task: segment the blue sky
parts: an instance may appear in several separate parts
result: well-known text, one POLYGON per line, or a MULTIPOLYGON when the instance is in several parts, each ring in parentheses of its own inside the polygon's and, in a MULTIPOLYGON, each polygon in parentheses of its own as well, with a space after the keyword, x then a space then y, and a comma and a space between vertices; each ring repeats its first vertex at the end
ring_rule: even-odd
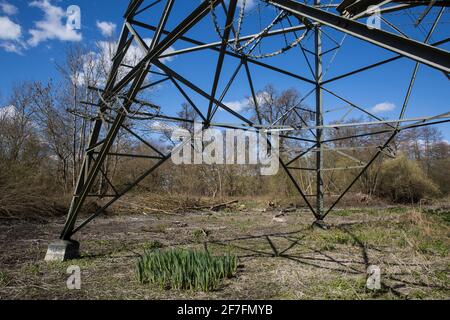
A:
MULTIPOLYGON (((0 103, 6 104, 6 99, 14 83, 21 81, 59 79, 55 64, 62 61, 66 47, 74 43, 81 43, 88 48, 95 48, 96 41, 114 41, 120 31, 123 13, 128 4, 126 0, 109 1, 105 0, 94 1, 82 0, 0 0, 0 103), (81 30, 68 32, 65 28, 65 11, 71 4, 81 7, 81 30)), ((381 117, 392 119, 398 117, 414 64, 411 60, 401 59, 393 63, 325 86, 362 107, 376 112, 381 117)), ((422 65, 419 73, 406 117, 437 115, 450 110, 450 97, 449 82, 442 73, 422 65)), ((395 54, 347 36, 339 52, 334 51, 324 56, 325 68, 333 60, 324 78, 331 78, 350 70, 390 57, 395 54)), ((210 93, 217 55, 207 50, 181 56, 165 62, 168 66, 189 79, 206 92, 210 93)), ((280 89, 295 88, 305 95, 312 87, 308 84, 250 64, 257 91, 270 83, 280 89)), ((311 79, 311 74, 300 50, 296 48, 281 56, 270 58, 267 62, 311 79)), ((226 103, 245 115, 241 108, 250 93, 243 68, 235 84, 224 99, 226 103)), ((156 102, 168 108, 167 114, 173 114, 184 100, 180 95, 174 94, 173 88, 163 83, 151 96, 156 102)), ((423 23, 423 30, 411 28, 411 15, 393 15, 387 17, 411 37, 421 39, 436 15, 435 9, 423 23)), ((205 42, 218 41, 211 18, 207 17, 187 35, 205 42)), ((177 0, 167 29, 174 27, 200 1, 177 0)), ((434 33, 432 41, 438 41, 450 36, 450 13, 448 8, 442 19, 443 23, 434 33)), ((236 59, 227 58, 225 62, 226 67, 220 85, 221 90, 237 65, 236 59)), ((136 18, 155 25, 162 6, 156 6, 152 11, 136 18)), ((325 93, 325 110, 346 106, 343 102, 325 93)), ((275 37, 268 42, 263 43, 262 47, 269 52, 283 45, 284 39, 275 37)), ((244 29, 249 34, 256 32, 258 24, 253 15, 244 29)), ((326 35, 338 42, 342 40, 343 35, 325 27, 326 35)), ((202 110, 207 109, 207 101, 193 94, 193 100, 200 105, 202 110)), ((438 126, 444 133, 446 139, 450 140, 450 126, 446 124, 438 126)), ((235 121, 223 112, 219 112, 217 121, 235 121)), ((176 50, 192 46, 184 42, 176 42, 172 48, 176 50)), ((305 48, 312 48, 312 37, 307 37, 302 43, 305 48)), ((329 121, 339 119, 343 114, 336 113, 327 115, 329 121)), ((323 40, 325 49, 333 47, 333 42, 327 38, 323 40)), ((306 99, 305 104, 314 106, 314 99, 306 99)), ((357 112, 352 112, 351 117, 362 116, 357 112)), ((314 56, 307 54, 312 63, 314 56)), ((153 37, 148 32, 145 37, 153 37)), ((443 48, 450 49, 448 44, 443 48)))
MULTIPOLYGON (((56 35, 55 38, 44 39, 36 45, 29 44, 32 38, 30 31, 36 29, 36 24, 45 20, 45 11, 35 6, 31 6, 34 1, 22 0, 6 1, 0 0, 0 5, 7 3, 13 5, 17 8, 17 13, 11 15, 1 12, 0 17, 6 17, 21 27, 21 37, 16 41, 0 41, 0 45, 7 43, 15 45, 20 52, 8 52, 4 47, 0 49, 0 61, 2 70, 0 76, 1 90, 4 96, 10 89, 13 82, 25 80, 44 80, 50 77, 57 78, 57 73, 55 69, 55 62, 61 60, 68 45, 72 43, 79 42, 79 38, 64 38, 56 35)), ((127 5, 127 1, 52 1, 47 2, 64 13, 68 6, 74 4, 80 6, 82 27, 80 31, 76 33, 81 35, 81 42, 87 46, 93 46, 96 41, 104 38, 96 24, 98 22, 113 22, 119 25, 121 21, 121 16, 127 5)), ((60 20, 63 27, 66 23, 65 16, 60 20)), ((44 3, 46 1, 35 1, 44 3)))

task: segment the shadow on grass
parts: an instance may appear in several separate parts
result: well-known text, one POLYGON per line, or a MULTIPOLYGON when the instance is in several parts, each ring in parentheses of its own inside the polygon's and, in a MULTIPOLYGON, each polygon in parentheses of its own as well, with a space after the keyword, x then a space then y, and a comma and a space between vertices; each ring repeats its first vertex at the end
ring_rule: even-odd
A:
MULTIPOLYGON (((246 236, 223 240, 210 240, 203 243, 207 251, 210 244, 232 247, 250 253, 237 255, 240 258, 280 258, 290 260, 300 264, 319 269, 340 273, 356 275, 367 275, 367 270, 372 264, 368 249, 380 252, 384 252, 384 250, 364 243, 359 237, 349 230, 347 225, 339 225, 334 227, 350 236, 353 241, 353 245, 360 249, 360 259, 341 259, 333 257, 331 253, 311 247, 302 241, 307 236, 306 232, 314 232, 311 227, 296 231, 284 233, 273 233, 254 236, 246 236), (258 240, 267 243, 268 251, 257 248, 250 244, 244 245, 236 243, 245 240, 258 240), (314 253, 314 257, 307 254, 290 254, 289 252, 298 247, 300 247, 314 253), (274 239, 283 239, 290 242, 288 246, 282 247, 274 242, 274 239)), ((399 298, 408 300, 408 296, 397 290, 407 286, 411 286, 444 290, 450 290, 450 288, 443 286, 427 283, 420 281, 408 281, 394 276, 411 275, 407 272, 404 273, 388 274, 383 274, 382 289, 371 293, 374 298, 390 293, 399 298), (390 284, 386 281, 397 283, 390 284)), ((422 265, 418 264, 390 263, 393 266, 406 266, 417 267, 422 265)))
MULTIPOLYGON (((357 276, 366 276, 368 267, 375 263, 371 261, 370 250, 385 252, 384 248, 377 248, 364 242, 351 230, 349 225, 334 225, 330 231, 313 230, 310 226, 296 231, 239 236, 228 239, 213 240, 206 237, 203 243, 205 251, 210 251, 212 245, 224 246, 238 249, 238 255, 239 259, 254 258, 269 259, 273 258, 284 259, 319 270, 326 270, 334 273, 347 274, 357 276), (334 229, 344 233, 351 238, 351 246, 359 248, 359 254, 349 258, 336 257, 334 253, 327 249, 315 248, 308 244, 308 239, 304 239, 313 232, 320 232, 326 234, 334 229)), ((420 281, 409 281, 400 278, 411 273, 401 273, 383 274, 382 289, 371 293, 371 297, 376 298, 388 293, 405 300, 409 297, 398 290, 402 288, 411 287, 432 288, 442 290, 450 290, 445 287, 420 281)), ((140 256, 138 248, 132 248, 125 246, 121 251, 128 254, 117 257, 110 256, 117 253, 117 249, 100 254, 85 255, 84 258, 122 258, 126 257, 133 258, 140 256)), ((189 240, 178 243, 172 243, 170 247, 188 246, 200 244, 189 240)), ((388 263, 392 266, 413 267, 422 265, 416 264, 395 263, 388 263)), ((337 244, 331 239, 326 239, 331 246, 337 244)))

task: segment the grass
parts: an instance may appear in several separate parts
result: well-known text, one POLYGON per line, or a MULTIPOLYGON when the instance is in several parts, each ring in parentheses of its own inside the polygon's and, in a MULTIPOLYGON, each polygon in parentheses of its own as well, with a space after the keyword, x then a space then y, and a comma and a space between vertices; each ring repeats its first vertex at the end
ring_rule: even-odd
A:
POLYGON ((449 210, 437 209, 428 209, 424 210, 424 213, 428 214, 428 215, 436 217, 443 221, 446 225, 450 225, 450 212, 449 210))
POLYGON ((201 291, 208 292, 217 289, 225 278, 231 278, 235 273, 237 269, 237 257, 233 255, 213 256, 206 252, 176 249, 170 250, 160 250, 146 251, 143 256, 138 259, 137 266, 137 270, 138 280, 143 284, 147 283, 154 284, 166 289, 187 290, 201 291))
POLYGON ((332 229, 324 231, 320 230, 316 230, 316 232, 309 234, 308 239, 310 243, 315 245, 316 249, 326 251, 332 251, 336 249, 338 245, 354 245, 355 243, 354 239, 347 233, 341 230, 336 228, 332 228, 332 229))
POLYGON ((4 287, 7 286, 8 282, 9 282, 9 278, 8 276, 5 272, 1 271, 0 272, 0 287, 4 287))
POLYGON ((349 210, 336 210, 334 214, 337 216, 344 217, 350 216, 353 213, 349 210))
POLYGON ((442 240, 438 239, 433 239, 433 240, 421 242, 418 245, 418 249, 421 253, 426 254, 436 254, 442 257, 444 257, 448 256, 449 250, 449 248, 442 240))
POLYGON ((365 293, 365 277, 350 278, 346 279, 339 277, 327 281, 323 281, 322 285, 325 290, 324 290, 323 294, 325 299, 355 299, 360 300, 365 293))
POLYGON ((153 240, 149 242, 144 244, 144 246, 143 246, 145 251, 150 251, 158 249, 160 249, 164 246, 163 245, 160 241, 154 240, 153 240))
MULTIPOLYGON (((450 249, 450 229, 447 223, 449 206, 421 208, 416 207, 347 209, 331 215, 327 221, 332 227, 328 231, 310 228, 312 217, 305 212, 286 215, 287 224, 272 223, 273 213, 259 210, 243 213, 206 215, 193 213, 174 216, 159 215, 157 220, 144 216, 131 220, 126 216, 98 226, 87 234, 90 238, 82 241, 82 259, 57 263, 49 263, 42 261, 46 249, 46 242, 38 246, 31 242, 14 242, 12 247, 0 246, 0 256, 16 263, 3 264, 0 273, 0 298, 51 299, 267 299, 448 299, 450 295, 450 283, 448 257, 450 249), (183 248, 185 254, 194 250, 196 256, 205 254, 202 242, 207 242, 206 248, 213 260, 226 254, 239 256, 239 277, 218 277, 208 285, 202 266, 198 272, 203 279, 197 280, 185 275, 190 267, 184 267, 182 262, 164 261, 165 267, 153 265, 154 281, 147 280, 151 273, 142 274, 142 282, 136 275, 136 258, 133 253, 144 251, 149 255, 162 257, 176 247, 183 248), (367 265, 379 265, 382 272, 382 290, 374 292, 365 288, 367 265), (79 265, 82 271, 82 290, 69 291, 66 287, 68 265, 79 265), (145 231, 129 234, 126 230, 153 230, 156 225, 168 231, 155 235, 145 231), (265 235, 269 235, 278 253, 285 252, 276 257, 265 235), (179 278, 175 279, 175 262, 179 265, 179 278), (206 238, 202 229, 209 233, 206 238), (194 281, 203 284, 195 286, 194 281)), ((30 227, 37 223, 31 221, 14 225, 13 232, 26 239, 45 239, 46 235, 41 232, 30 235, 30 227)), ((60 224, 50 224, 48 230, 59 231, 60 224)), ((0 226, 0 232, 9 229, 0 226)))
POLYGON ((407 212, 411 209, 407 207, 391 207, 393 208, 388 208, 386 211, 389 213, 393 213, 402 214, 407 212))
POLYGON ((197 230, 194 230, 192 235, 194 243, 200 243, 204 241, 205 237, 205 231, 199 229, 195 229, 197 230))

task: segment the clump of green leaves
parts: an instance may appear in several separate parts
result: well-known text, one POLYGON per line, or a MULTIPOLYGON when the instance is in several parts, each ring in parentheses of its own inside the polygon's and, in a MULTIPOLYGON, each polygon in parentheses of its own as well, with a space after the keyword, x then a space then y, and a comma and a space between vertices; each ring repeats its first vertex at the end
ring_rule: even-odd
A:
POLYGON ((213 256, 206 252, 177 249, 159 250, 147 251, 138 259, 137 266, 137 272, 138 280, 143 284, 148 283, 155 284, 166 289, 189 290, 202 291, 207 292, 218 288, 223 279, 232 277, 235 273, 237 269, 237 257, 229 254, 221 256, 213 256))

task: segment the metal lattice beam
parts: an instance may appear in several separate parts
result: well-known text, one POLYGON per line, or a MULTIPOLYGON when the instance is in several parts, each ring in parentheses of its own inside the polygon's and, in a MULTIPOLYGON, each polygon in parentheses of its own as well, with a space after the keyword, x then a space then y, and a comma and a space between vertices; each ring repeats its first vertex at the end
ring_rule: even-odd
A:
POLYGON ((318 9, 293 0, 268 0, 267 2, 298 16, 307 18, 320 23, 331 27, 360 39, 410 58, 447 73, 450 73, 450 53, 444 50, 410 39, 403 37, 378 29, 369 29, 365 24, 318 9))
MULTIPOLYGON (((263 62, 240 52, 229 49, 229 44, 251 40, 259 34, 240 36, 232 26, 236 16, 237 0, 228 1, 228 6, 221 0, 204 0, 169 32, 166 27, 174 5, 174 0, 166 0, 158 25, 154 26, 138 21, 136 17, 141 13, 152 8, 163 0, 147 3, 143 0, 131 0, 124 16, 125 20, 112 63, 112 67, 104 89, 95 89, 100 95, 99 103, 90 105, 98 108, 99 115, 95 120, 82 167, 61 239, 69 239, 170 159, 171 155, 178 150, 179 146, 170 153, 165 154, 125 123, 130 117, 129 112, 134 104, 141 102, 136 98, 139 93, 162 83, 170 82, 200 117, 203 128, 211 127, 241 129, 255 132, 275 130, 305 132, 310 136, 281 134, 281 138, 302 143, 306 146, 290 160, 278 159, 282 168, 307 207, 317 220, 323 220, 378 158, 383 155, 400 132, 423 126, 450 122, 449 112, 434 117, 404 118, 420 65, 425 64, 446 73, 450 72, 450 53, 436 46, 448 43, 448 38, 428 45, 446 4, 437 0, 434 5, 442 7, 427 35, 425 40, 421 42, 380 30, 370 29, 356 19, 366 14, 368 1, 344 1, 340 7, 321 4, 321 0, 316 0, 310 5, 291 0, 263 0, 271 6, 286 11, 297 18, 298 26, 289 21, 290 26, 261 34, 261 39, 290 34, 310 29, 314 30, 314 50, 305 49, 299 42, 298 46, 310 69, 313 79, 309 79, 293 70, 283 69, 269 62, 263 62), (326 87, 326 84, 381 66, 405 57, 416 61, 405 96, 399 120, 384 120, 326 87), (224 99, 241 71, 245 73, 252 101, 257 106, 259 102, 251 69, 253 65, 302 82, 314 88, 299 102, 315 94, 315 109, 305 109, 300 104, 288 110, 271 125, 264 125, 261 114, 256 114, 257 124, 225 104, 224 99), (328 80, 324 78, 323 56, 328 52, 321 49, 327 26, 398 54, 393 57, 340 75, 328 80), (164 58, 180 56, 202 50, 217 55, 211 88, 203 89, 196 85, 187 77, 162 62, 164 58), (103 169, 107 157, 131 157, 156 161, 147 170, 120 191, 103 169), (226 13, 222 41, 206 43, 185 35, 193 28, 219 4, 226 13), (373 121, 332 125, 324 123, 324 92, 346 103, 346 108, 368 115, 373 121), (345 148, 330 148, 328 144, 357 138, 388 134, 388 138, 381 146, 375 146, 377 151, 366 163, 346 152, 345 148), (326 172, 336 170, 359 170, 354 178, 328 209, 324 209, 325 185, 323 180, 326 172), (132 154, 124 152, 114 152, 112 148, 120 130, 124 130, 156 154, 132 154), (107 202, 85 220, 77 225, 78 215, 88 197, 108 198, 107 202), (332 151, 354 162, 350 167, 324 168, 324 154, 332 151), (336 137, 325 136, 326 130, 338 130, 343 128, 367 126, 380 126, 374 131, 336 137), (125 57, 133 43, 137 43, 146 54, 135 66, 126 66, 125 57), (221 93, 219 84, 224 77, 225 57, 235 58, 239 63, 221 93), (213 121, 218 109, 222 109, 243 123, 218 123, 213 121), (207 100, 207 114, 203 114, 183 85, 207 100), (312 182, 304 189, 293 171, 310 173, 315 176, 315 190, 312 182), (99 176, 103 177, 113 192, 100 194, 92 190, 99 176), (299 125, 295 127, 276 126, 290 116, 298 117, 299 125), (343 11, 352 11, 353 19, 330 13, 325 9, 336 8, 343 11), (149 46, 139 32, 140 27, 155 33, 149 46), (192 47, 166 52, 177 41, 189 42, 192 47), (310 126, 300 113, 302 110, 315 116, 315 126, 310 126), (164 77, 149 84, 144 83, 149 72, 164 77), (301 161, 308 156, 315 161, 315 167, 302 165, 301 161), (120 100, 122 107, 114 111, 109 102, 115 99, 120 100), (315 63, 311 66, 306 53, 314 55, 315 63), (119 77, 120 68, 128 70, 124 77, 119 77), (106 120, 105 115, 112 110, 114 115, 106 120), (315 205, 308 197, 316 197, 315 205), (314 195, 306 194, 314 190, 314 195)), ((184 122, 194 124, 193 120, 156 113, 136 112, 134 116, 141 116, 148 121, 184 122)), ((398 4, 381 8, 381 12, 391 12, 426 4, 426 2, 392 1, 379 0, 379 5, 394 2, 398 4)), ((328 51, 338 50, 339 46, 328 51)))

